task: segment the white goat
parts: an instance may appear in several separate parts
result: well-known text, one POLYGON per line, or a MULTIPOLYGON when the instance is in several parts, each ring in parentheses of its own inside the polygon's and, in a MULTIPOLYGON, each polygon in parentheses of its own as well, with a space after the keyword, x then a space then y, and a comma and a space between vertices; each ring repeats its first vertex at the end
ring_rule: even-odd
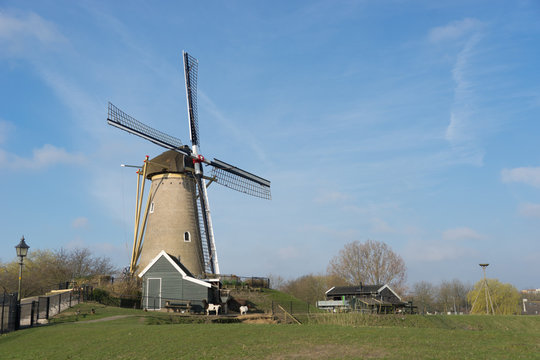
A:
POLYGON ((219 310, 221 306, 222 305, 216 304, 208 304, 208 308, 205 310, 208 316, 211 311, 215 311, 216 315, 218 315, 219 310))
POLYGON ((242 315, 247 314, 248 310, 248 306, 240 306, 240 314, 242 315))

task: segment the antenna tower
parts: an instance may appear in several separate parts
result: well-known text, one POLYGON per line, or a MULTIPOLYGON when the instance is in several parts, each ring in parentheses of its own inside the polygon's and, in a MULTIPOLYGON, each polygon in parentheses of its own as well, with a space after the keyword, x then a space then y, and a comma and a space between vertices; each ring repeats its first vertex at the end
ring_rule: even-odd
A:
POLYGON ((479 296, 482 292, 482 289, 484 289, 485 298, 486 304, 486 314, 490 315, 490 311, 491 309, 491 314, 495 315, 493 304, 487 280, 486 273, 486 268, 490 265, 486 263, 482 263, 478 265, 483 268, 483 280, 472 306, 471 311, 474 309, 479 296))

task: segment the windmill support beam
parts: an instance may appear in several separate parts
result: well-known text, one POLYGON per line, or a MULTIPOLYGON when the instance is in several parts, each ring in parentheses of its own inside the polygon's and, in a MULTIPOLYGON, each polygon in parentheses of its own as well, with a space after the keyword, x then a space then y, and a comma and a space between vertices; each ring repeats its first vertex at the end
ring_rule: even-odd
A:
MULTIPOLYGON (((138 171, 137 192, 136 211, 135 218, 134 241, 132 251, 132 255, 130 263, 130 272, 132 275, 136 271, 136 267, 140 254, 141 241, 144 229, 140 231, 139 230, 140 219, 142 203, 144 192, 146 175, 147 173, 147 165, 148 157, 147 155, 144 162, 142 174, 138 171), (141 176, 142 178, 142 185, 141 182, 141 176)), ((147 215, 145 211, 145 217, 147 215)))

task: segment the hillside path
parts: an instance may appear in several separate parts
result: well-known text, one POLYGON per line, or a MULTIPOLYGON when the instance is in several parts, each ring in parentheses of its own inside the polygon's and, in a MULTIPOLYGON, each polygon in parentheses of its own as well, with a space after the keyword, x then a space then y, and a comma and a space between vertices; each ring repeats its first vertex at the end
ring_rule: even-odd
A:
POLYGON ((92 323, 99 322, 110 321, 124 318, 136 316, 134 315, 114 315, 116 316, 112 316, 98 319, 93 320, 79 321, 75 322, 78 323, 92 323))

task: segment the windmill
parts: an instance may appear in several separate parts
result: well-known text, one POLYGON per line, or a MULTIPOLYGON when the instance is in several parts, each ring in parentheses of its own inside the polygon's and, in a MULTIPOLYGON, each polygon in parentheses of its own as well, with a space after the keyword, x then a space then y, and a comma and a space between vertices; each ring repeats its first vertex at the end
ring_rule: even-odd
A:
POLYGON ((191 148, 183 144, 179 139, 152 128, 136 120, 109 102, 108 107, 108 124, 150 141, 168 150, 153 159, 146 158, 142 167, 138 171, 134 237, 130 268, 132 274, 145 267, 162 249, 174 256, 195 275, 201 277, 207 274, 220 274, 207 191, 207 187, 214 182, 246 194, 265 199, 271 199, 270 181, 217 159, 209 160, 200 154, 200 140, 198 124, 197 97, 197 82, 198 60, 184 51, 183 58, 191 148), (145 210, 141 220, 145 179, 151 180, 151 187, 148 193, 145 210), (203 165, 211 168, 211 176, 204 176, 203 165))

